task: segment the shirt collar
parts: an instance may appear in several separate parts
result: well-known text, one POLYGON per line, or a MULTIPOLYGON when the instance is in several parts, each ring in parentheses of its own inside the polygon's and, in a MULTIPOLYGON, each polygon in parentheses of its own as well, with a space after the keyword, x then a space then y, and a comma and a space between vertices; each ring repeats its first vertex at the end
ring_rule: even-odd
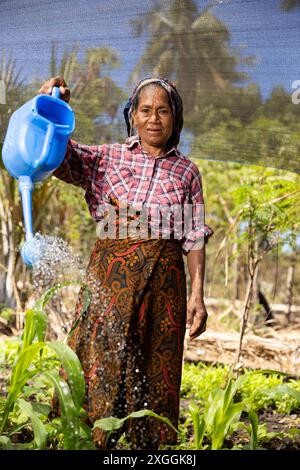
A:
MULTIPOLYGON (((127 147, 130 149, 134 148, 136 146, 140 146, 142 152, 142 150, 139 136, 137 135, 133 135, 135 136, 128 137, 125 142, 127 147)), ((167 153, 162 156, 168 156, 174 154, 179 157, 183 157, 181 153, 176 146, 173 146, 167 153)))

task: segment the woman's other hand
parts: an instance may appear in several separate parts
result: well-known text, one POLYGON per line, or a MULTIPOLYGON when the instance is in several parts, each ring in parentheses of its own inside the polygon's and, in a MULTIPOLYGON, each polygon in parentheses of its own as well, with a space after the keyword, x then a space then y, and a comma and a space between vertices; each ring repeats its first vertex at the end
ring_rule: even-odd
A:
POLYGON ((189 300, 187 307, 187 318, 186 327, 190 330, 189 335, 191 340, 192 340, 201 335, 206 329, 206 323, 208 316, 204 302, 202 298, 197 297, 192 294, 189 300))
POLYGON ((55 86, 59 87, 60 93, 60 97, 63 101, 68 102, 69 102, 71 93, 63 77, 59 76, 55 77, 53 77, 46 81, 41 87, 38 92, 38 94, 46 94, 51 95, 53 87, 55 86))

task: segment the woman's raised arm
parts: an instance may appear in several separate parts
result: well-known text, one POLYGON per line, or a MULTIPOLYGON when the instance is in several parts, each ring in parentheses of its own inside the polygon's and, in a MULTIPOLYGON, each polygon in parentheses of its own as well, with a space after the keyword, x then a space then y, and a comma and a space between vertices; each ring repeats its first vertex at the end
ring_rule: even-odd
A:
MULTIPOLYGON (((87 183, 93 173, 95 166, 99 160, 101 151, 101 146, 91 146, 78 143, 71 138, 68 143, 64 160, 59 167, 53 173, 53 175, 67 183, 87 189, 87 183)), ((60 93, 60 98, 64 101, 68 103, 71 96, 71 92, 63 77, 57 76, 49 79, 42 85, 38 92, 40 94, 47 94, 51 95, 53 87, 55 86, 59 87, 60 93)))

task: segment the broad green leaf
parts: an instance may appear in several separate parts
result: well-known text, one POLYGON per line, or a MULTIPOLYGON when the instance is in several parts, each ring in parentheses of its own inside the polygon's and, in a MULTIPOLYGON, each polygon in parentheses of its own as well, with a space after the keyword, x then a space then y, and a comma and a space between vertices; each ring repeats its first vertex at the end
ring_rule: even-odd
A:
POLYGON ((112 431, 120 428, 123 426, 125 419, 123 418, 118 418, 111 416, 112 417, 103 418, 95 421, 93 428, 100 428, 106 431, 112 431))
MULTIPOLYGON (((23 332, 21 339, 22 339, 22 342, 20 346, 20 350, 25 348, 31 344, 35 336, 35 332, 34 311, 33 309, 29 309, 26 311, 25 318, 25 324, 23 332)), ((16 361, 18 357, 17 355, 16 359, 16 361)))
POLYGON ((249 413, 249 418, 251 426, 251 430, 250 447, 251 450, 255 450, 257 448, 258 444, 257 434, 259 421, 257 413, 255 411, 251 410, 249 413))
POLYGON ((51 406, 45 403, 43 403, 31 402, 31 405, 34 411, 37 415, 48 416, 51 410, 51 406))
POLYGON ((18 383, 23 382, 23 377, 28 373, 28 369, 37 353, 39 351, 45 346, 45 343, 37 342, 25 347, 17 357, 12 373, 12 382, 10 388, 15 386, 18 383))
POLYGON ((64 436, 64 449, 69 450, 76 449, 79 433, 79 418, 78 411, 74 403, 70 389, 68 385, 60 376, 57 372, 51 372, 44 372, 43 374, 54 386, 56 390, 60 404, 61 410, 61 418, 64 436))
POLYGON ((23 388, 23 394, 25 398, 27 398, 33 395, 35 395, 41 391, 41 388, 38 386, 33 386, 35 385, 29 386, 30 385, 25 385, 23 388))
POLYGON ((234 394, 235 393, 232 385, 233 383, 233 379, 232 377, 233 373, 233 369, 231 368, 228 376, 227 381, 224 392, 223 405, 224 412, 226 410, 233 398, 234 394))
POLYGON ((82 292, 83 302, 82 309, 68 334, 68 338, 69 337, 73 334, 74 331, 77 327, 82 317, 86 312, 90 303, 91 297, 91 293, 90 289, 87 284, 83 284, 82 287, 82 292))
POLYGON ((200 417, 199 409, 196 405, 195 403, 191 402, 189 406, 189 410, 191 414, 194 426, 195 438, 195 446, 196 450, 200 450, 202 446, 202 443, 205 431, 205 420, 200 417))
POLYGON ((233 403, 229 406, 225 415, 224 418, 222 425, 223 425, 224 432, 225 438, 230 429, 231 425, 239 420, 244 405, 242 401, 238 403, 233 403))
POLYGON ((150 416, 158 419, 166 424, 172 428, 176 433, 180 434, 181 432, 176 429, 172 424, 171 422, 167 417, 161 416, 154 412, 150 410, 138 410, 140 411, 133 412, 128 415, 125 419, 136 418, 140 418, 146 416, 150 416))
POLYGON ((205 421, 207 426, 209 427, 213 426, 213 423, 217 420, 216 416, 219 416, 221 413, 221 407, 223 406, 224 392, 225 391, 218 389, 214 389, 216 390, 213 390, 208 399, 207 404, 205 411, 205 421))
POLYGON ((72 394, 74 402, 77 408, 81 408, 84 400, 85 394, 85 384, 84 377, 81 364, 77 356, 73 350, 67 345, 57 341, 52 342, 48 342, 47 346, 56 352, 62 364, 62 365, 68 376, 68 381, 72 394))
POLYGON ((34 440, 38 449, 44 449, 46 445, 47 438, 47 434, 45 426, 39 418, 37 414, 34 410, 31 404, 20 398, 16 403, 23 413, 29 417, 31 421, 34 434, 34 440))
POLYGON ((91 429, 90 425, 85 424, 87 423, 81 422, 80 425, 80 436, 85 440, 91 440, 92 438, 91 433, 91 429))
POLYGON ((34 309, 34 314, 35 328, 37 336, 39 341, 45 341, 47 329, 48 321, 46 313, 42 310, 35 308, 34 309))
POLYGON ((278 398, 282 397, 286 395, 290 396, 294 398, 298 401, 300 402, 300 392, 292 388, 285 384, 280 384, 276 386, 269 389, 262 390, 263 393, 271 397, 278 398))
POLYGON ((169 419, 165 417, 161 416, 150 410, 139 410, 131 413, 127 416, 123 418, 110 417, 97 420, 94 424, 93 429, 100 428, 106 431, 112 431, 121 428, 123 424, 127 419, 136 418, 140 418, 145 416, 149 416, 154 417, 162 421, 172 428, 176 433, 181 434, 181 432, 174 427, 169 419))
POLYGON ((244 382, 248 379, 249 379, 249 375, 247 374, 248 373, 240 375, 231 385, 231 389, 230 398, 232 400, 234 397, 236 393, 242 386, 244 382))
POLYGON ((217 450, 222 448, 224 440, 229 432, 231 425, 239 420, 242 411, 243 403, 239 403, 235 404, 232 404, 228 407, 227 411, 224 415, 222 420, 216 421, 213 429, 212 436, 212 447, 211 445, 212 450, 217 450))

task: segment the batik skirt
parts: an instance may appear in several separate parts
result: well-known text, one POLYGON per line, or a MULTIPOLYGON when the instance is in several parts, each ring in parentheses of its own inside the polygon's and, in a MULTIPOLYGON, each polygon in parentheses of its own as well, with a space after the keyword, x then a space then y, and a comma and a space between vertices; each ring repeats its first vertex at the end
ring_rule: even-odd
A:
MULTIPOLYGON (((87 410, 91 426, 98 419, 111 416, 122 418, 134 411, 145 409, 151 410, 160 415, 169 418, 174 427, 178 430, 180 388, 181 382, 184 338, 186 323, 186 277, 180 241, 170 239, 151 239, 137 240, 127 239, 101 239, 96 242, 87 270, 86 278, 91 294, 89 306, 82 316, 83 298, 83 289, 79 294, 74 321, 75 328, 69 338, 68 344, 77 353, 83 368, 86 386, 86 400, 84 406, 87 410)), ((93 440, 97 448, 104 449, 113 448, 124 431, 131 449, 158 449, 160 444, 174 445, 178 442, 176 430, 154 417, 147 416, 140 418, 131 418, 125 421, 122 428, 109 434, 99 428, 93 429, 93 440)))

